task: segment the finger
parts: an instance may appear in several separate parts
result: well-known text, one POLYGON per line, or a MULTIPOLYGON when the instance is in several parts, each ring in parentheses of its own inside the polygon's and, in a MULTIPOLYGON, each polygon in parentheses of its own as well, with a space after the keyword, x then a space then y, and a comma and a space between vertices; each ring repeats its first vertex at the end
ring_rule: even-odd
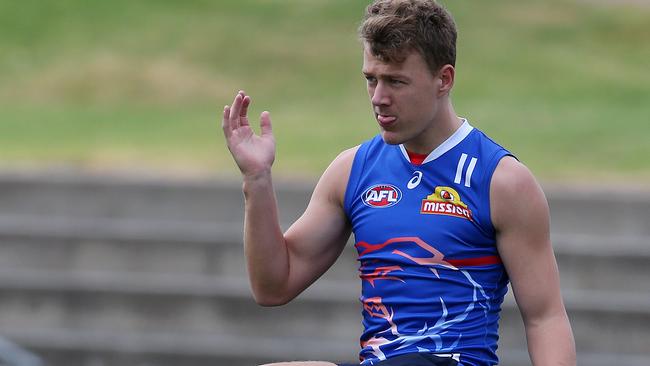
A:
POLYGON ((239 117, 240 115, 240 122, 241 126, 247 126, 249 125, 249 121, 247 116, 248 108, 251 102, 251 98, 248 96, 244 96, 243 99, 242 103, 242 107, 239 117))
POLYGON ((261 113, 260 119, 261 135, 264 136, 268 136, 266 135, 272 136, 272 127, 270 115, 270 112, 266 111, 265 111, 261 113))
POLYGON ((243 98, 243 97, 240 91, 235 97, 232 105, 231 106, 229 116, 229 121, 231 129, 235 129, 239 127, 239 117, 241 110, 243 98))
POLYGON ((232 135, 232 131, 229 120, 230 110, 230 106, 226 105, 224 108, 223 113, 222 128, 224 132, 225 137, 228 138, 232 135))

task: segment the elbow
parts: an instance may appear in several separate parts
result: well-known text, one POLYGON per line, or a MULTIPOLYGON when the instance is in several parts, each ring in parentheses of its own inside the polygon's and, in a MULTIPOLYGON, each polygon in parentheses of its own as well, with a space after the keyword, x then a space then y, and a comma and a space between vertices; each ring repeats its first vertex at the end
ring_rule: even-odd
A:
POLYGON ((253 293, 253 298, 255 302, 259 305, 263 307, 276 307, 285 305, 291 301, 293 297, 283 296, 282 294, 265 291, 255 290, 254 288, 253 293))
POLYGON ((278 307, 284 305, 288 303, 288 301, 286 301, 270 298, 266 298, 254 297, 255 302, 260 306, 263 307, 278 307))
POLYGON ((288 303, 290 301, 281 298, 266 296, 265 297, 259 296, 254 296, 254 299, 256 303, 260 306, 265 307, 275 307, 282 306, 288 303))

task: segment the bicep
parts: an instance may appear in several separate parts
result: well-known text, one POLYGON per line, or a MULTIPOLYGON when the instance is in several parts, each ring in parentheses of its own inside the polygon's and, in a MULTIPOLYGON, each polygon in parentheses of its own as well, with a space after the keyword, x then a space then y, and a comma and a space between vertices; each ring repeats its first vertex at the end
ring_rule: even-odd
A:
POLYGON ((343 198, 356 148, 344 152, 336 158, 324 173, 315 188, 307 208, 303 214, 285 233, 285 238, 290 259, 290 266, 289 287, 295 292, 299 293, 321 276, 336 260, 344 248, 351 231, 348 221, 343 208, 343 198))
POLYGON ((552 248, 550 237, 548 204, 540 187, 530 172, 520 163, 511 158, 505 158, 499 164, 491 185, 491 200, 493 221, 497 230, 497 244, 500 255, 510 278, 515 298, 526 323, 549 316, 558 311, 564 311, 560 293, 558 269, 552 248))

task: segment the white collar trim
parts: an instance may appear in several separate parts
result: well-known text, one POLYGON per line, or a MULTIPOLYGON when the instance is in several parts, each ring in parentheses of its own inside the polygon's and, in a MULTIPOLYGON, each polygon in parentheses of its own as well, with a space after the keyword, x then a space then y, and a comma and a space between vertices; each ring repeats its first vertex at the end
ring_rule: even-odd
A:
MULTIPOLYGON (((463 122, 461 126, 446 140, 433 150, 425 159, 421 164, 425 164, 438 158, 456 146, 466 138, 471 132, 474 128, 471 126, 467 120, 463 118, 462 120, 463 122)), ((410 162, 410 158, 409 157, 406 149, 402 143, 399 146, 402 153, 406 160, 410 162)))

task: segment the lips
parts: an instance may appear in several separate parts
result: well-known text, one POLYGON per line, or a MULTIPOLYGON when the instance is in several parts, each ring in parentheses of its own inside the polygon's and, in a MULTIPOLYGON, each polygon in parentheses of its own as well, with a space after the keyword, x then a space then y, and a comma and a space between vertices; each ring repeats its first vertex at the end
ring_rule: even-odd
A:
POLYGON ((393 124, 397 119, 397 117, 388 115, 377 114, 376 118, 379 123, 382 127, 387 127, 393 124))

